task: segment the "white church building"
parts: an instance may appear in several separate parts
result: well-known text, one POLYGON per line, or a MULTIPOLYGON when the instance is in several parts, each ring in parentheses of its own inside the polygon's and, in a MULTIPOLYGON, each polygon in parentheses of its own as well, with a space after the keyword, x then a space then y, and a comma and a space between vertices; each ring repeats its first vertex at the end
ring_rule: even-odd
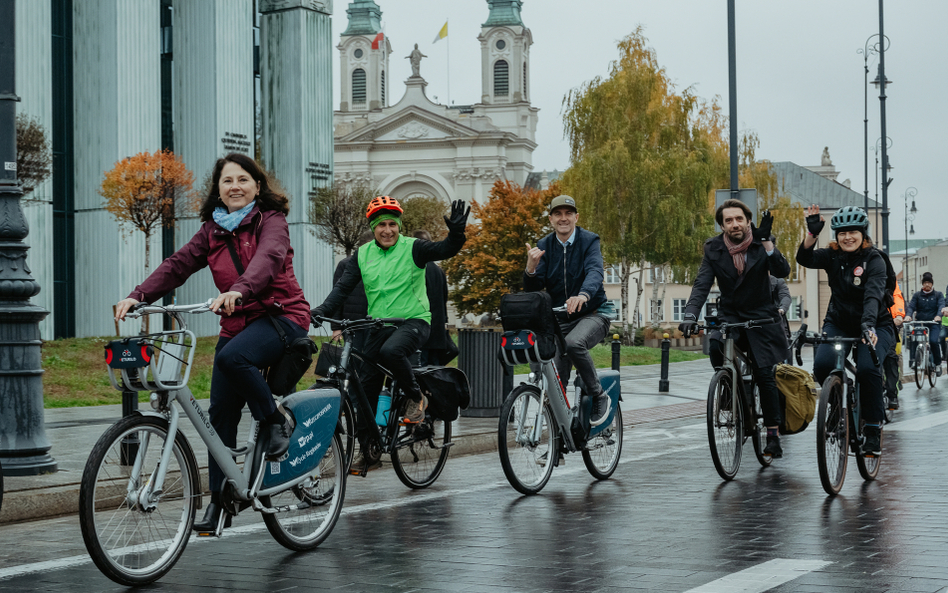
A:
POLYGON ((532 154, 536 147, 537 108, 531 106, 529 93, 531 31, 523 24, 520 13, 523 0, 488 0, 489 13, 477 38, 481 48, 482 93, 478 102, 467 105, 441 105, 428 99, 417 44, 411 58, 413 75, 406 80, 403 96, 392 103, 391 80, 387 76, 392 49, 387 37, 373 43, 381 31, 381 10, 374 0, 353 0, 348 9, 348 27, 340 37, 339 50, 341 85, 340 109, 334 113, 334 177, 337 184, 361 183, 399 200, 415 197, 434 197, 447 201, 456 199, 486 201, 489 190, 496 180, 508 180, 524 186, 533 169, 532 154))

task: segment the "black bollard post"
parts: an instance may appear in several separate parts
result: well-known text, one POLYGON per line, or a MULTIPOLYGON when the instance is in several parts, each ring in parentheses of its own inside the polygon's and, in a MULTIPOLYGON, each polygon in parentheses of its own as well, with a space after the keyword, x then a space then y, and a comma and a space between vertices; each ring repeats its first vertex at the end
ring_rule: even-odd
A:
POLYGON ((613 334, 613 338, 611 343, 612 361, 612 370, 616 371, 620 371, 620 350, 621 344, 618 334, 613 334))
POLYGON ((669 392, 669 384, 668 375, 670 343, 669 334, 664 333, 661 348, 662 349, 661 360, 661 377, 659 383, 659 392, 669 392))

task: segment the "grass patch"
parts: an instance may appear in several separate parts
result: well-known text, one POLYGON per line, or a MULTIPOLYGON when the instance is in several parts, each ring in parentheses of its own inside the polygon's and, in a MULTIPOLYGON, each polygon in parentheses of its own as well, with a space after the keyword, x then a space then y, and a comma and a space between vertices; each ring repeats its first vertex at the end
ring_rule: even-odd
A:
MULTIPOLYGON (((72 338, 44 342, 42 346, 42 356, 44 396, 44 407, 49 408, 72 407, 118 404, 122 402, 121 392, 114 389, 109 380, 104 359, 104 345, 113 338, 72 338)), ((198 340, 197 350, 194 357, 194 365, 188 385, 197 399, 208 399, 216 337, 206 337, 198 340)), ((661 362, 661 350, 656 348, 622 346, 620 357, 621 366, 657 364, 661 362)), ((591 350, 597 368, 611 368, 611 345, 598 345, 591 350)), ((695 360, 707 357, 699 353, 670 350, 670 362, 695 360)), ((314 379, 311 369, 298 384, 298 389, 304 389, 313 383, 314 379)), ((529 365, 520 365, 515 368, 515 374, 529 373, 529 365)), ((318 345, 329 340, 329 336, 312 336, 318 345)), ((143 391, 139 396, 139 402, 148 402, 149 394, 143 391)), ((457 359, 449 365, 457 367, 457 359)))

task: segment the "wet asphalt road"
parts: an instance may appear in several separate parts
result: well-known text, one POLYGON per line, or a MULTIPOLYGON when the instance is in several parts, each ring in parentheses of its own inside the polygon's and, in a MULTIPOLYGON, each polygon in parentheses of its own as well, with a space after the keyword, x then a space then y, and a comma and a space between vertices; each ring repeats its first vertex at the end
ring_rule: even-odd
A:
MULTIPOLYGON (((784 439, 785 458, 761 470, 748 442, 738 477, 728 484, 719 479, 709 457, 704 419, 696 417, 626 428, 622 462, 612 479, 597 483, 587 472, 578 453, 568 456, 539 496, 522 497, 506 483, 496 453, 450 459, 442 477, 428 490, 411 492, 387 469, 349 480, 344 514, 326 542, 315 551, 293 554, 271 539, 258 515, 244 512, 221 540, 192 540, 179 564, 148 591, 391 591, 608 592, 641 591, 682 592, 731 592, 948 591, 948 463, 948 389, 916 390, 914 384, 903 391, 903 409, 884 434, 885 456, 878 481, 864 483, 851 459, 843 492, 833 499, 822 492, 816 466, 815 427, 784 439)), ((75 516, 0 528, 0 591, 125 591, 100 574, 86 554, 75 516)))

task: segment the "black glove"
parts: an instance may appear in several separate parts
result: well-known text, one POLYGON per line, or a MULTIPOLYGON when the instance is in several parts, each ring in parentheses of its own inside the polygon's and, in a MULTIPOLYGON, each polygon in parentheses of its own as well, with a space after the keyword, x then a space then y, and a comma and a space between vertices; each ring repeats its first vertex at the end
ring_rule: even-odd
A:
POLYGON ((768 211, 764 211, 760 219, 760 226, 756 227, 751 223, 752 234, 755 240, 767 241, 771 238, 774 219, 773 215, 768 211))
POLYGON ((468 216, 470 211, 470 207, 465 208, 465 202, 462 200, 457 200, 452 203, 451 214, 449 219, 448 215, 444 217, 449 232, 458 232, 463 233, 465 229, 468 216))
POLYGON ((679 324, 678 328, 683 334, 686 339, 696 332, 697 321, 695 315, 689 313, 684 316, 684 321, 679 324))
POLYGON ((825 221, 821 220, 821 216, 817 213, 806 217, 806 224, 809 233, 816 237, 818 237, 825 225, 825 221))
POLYGON ((313 325, 316 326, 322 324, 317 322, 315 318, 324 318, 325 314, 320 307, 316 307, 310 311, 313 325))

